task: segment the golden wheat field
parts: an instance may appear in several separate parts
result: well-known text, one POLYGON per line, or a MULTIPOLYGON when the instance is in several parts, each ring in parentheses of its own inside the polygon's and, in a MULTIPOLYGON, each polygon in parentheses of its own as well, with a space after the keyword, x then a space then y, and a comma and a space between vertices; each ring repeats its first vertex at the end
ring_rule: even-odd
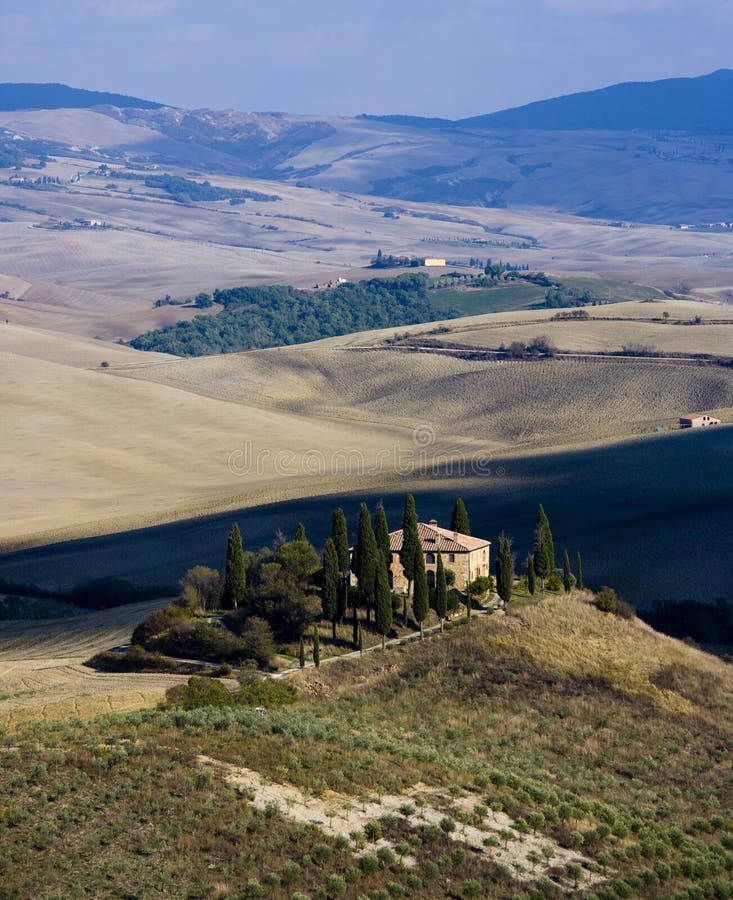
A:
POLYGON ((135 604, 55 621, 29 622, 3 622, 0 637, 0 723, 10 724, 31 718, 58 718, 70 714, 89 717, 106 712, 122 712, 151 706, 163 697, 167 688, 186 679, 177 675, 103 673, 84 667, 82 663, 101 650, 128 642, 134 626, 152 610, 161 606, 165 600, 135 604))
POLYGON ((476 361, 389 349, 363 351, 307 346, 185 360, 133 351, 129 348, 0 323, 0 398, 13 426, 0 431, 0 464, 4 485, 4 514, 0 529, 3 549, 81 534, 91 535, 206 513, 353 489, 354 459, 365 474, 360 483, 380 491, 398 480, 395 447, 448 459, 465 451, 496 455, 612 440, 674 426, 679 415, 698 410, 713 411, 725 421, 733 421, 733 369, 629 358, 584 360, 476 361))
POLYGON ((305 349, 275 350, 191 360, 181 360, 127 373, 236 403, 252 403, 319 417, 431 427, 440 438, 475 440, 502 451, 623 436, 674 425, 686 409, 714 409, 729 420, 733 415, 733 370, 716 366, 690 366, 672 361, 653 361, 631 358, 579 360, 575 359, 548 359, 533 361, 469 361, 442 355, 394 350, 364 351, 305 349))
POLYGON ((514 341, 528 342, 541 335, 548 337, 559 350, 600 353, 621 351, 628 344, 642 345, 662 353, 733 356, 733 306, 690 300, 666 299, 652 302, 632 301, 587 308, 588 320, 554 318, 558 314, 566 315, 568 311, 536 309, 462 317, 396 329, 381 329, 314 342, 313 346, 333 348, 342 347, 379 346, 396 336, 409 335, 413 340, 422 336, 428 341, 438 340, 496 350, 503 344, 507 346, 514 341))

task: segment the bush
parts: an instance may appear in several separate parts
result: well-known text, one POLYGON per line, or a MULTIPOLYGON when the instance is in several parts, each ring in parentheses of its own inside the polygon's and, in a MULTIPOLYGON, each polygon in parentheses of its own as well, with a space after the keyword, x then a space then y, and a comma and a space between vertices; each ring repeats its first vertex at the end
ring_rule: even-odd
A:
MULTIPOLYGON (((266 620, 258 616, 249 616, 236 621, 236 626, 232 628, 240 638, 244 651, 246 659, 253 659, 261 667, 268 666, 272 658, 276 653, 276 647, 274 635, 272 629, 266 620)), ((227 619, 227 625, 233 620, 227 619)))
POLYGON ((84 664, 98 671, 109 672, 163 672, 175 674, 188 674, 201 668, 166 658, 159 653, 149 652, 138 644, 134 644, 130 649, 124 652, 104 651, 97 654, 84 664))
POLYGON ((247 673, 242 676, 243 682, 240 687, 233 695, 235 704, 239 706, 260 706, 268 708, 289 705, 296 702, 298 698, 297 688, 291 683, 280 680, 275 680, 269 677, 261 677, 253 673, 247 673))
POLYGON ((368 875, 376 872, 379 868, 379 859, 373 854, 366 854, 359 858, 359 866, 364 873, 368 875))
POLYGON ((177 685, 167 690, 164 706, 168 708, 196 709, 203 707, 229 707, 234 705, 234 698, 232 694, 224 685, 217 681, 196 676, 192 676, 186 685, 177 685))
POLYGON ((191 619, 192 615, 191 611, 175 603, 170 603, 162 609, 155 611, 148 615, 145 620, 134 629, 132 636, 132 644, 145 646, 150 639, 165 632, 178 623, 191 619))
POLYGON ((247 658, 247 649, 244 643, 219 626, 205 621, 189 621, 176 623, 166 632, 145 642, 146 649, 157 650, 175 657, 200 659, 212 662, 223 662, 240 663, 247 658))
POLYGON ((618 597, 615 590, 607 586, 603 586, 595 597, 595 605, 600 611, 609 613, 625 619, 632 619, 635 615, 635 611, 633 607, 625 601, 618 597))
POLYGON ((563 584, 562 579, 558 574, 553 573, 546 578, 545 583, 545 589, 556 592, 563 590, 563 584))

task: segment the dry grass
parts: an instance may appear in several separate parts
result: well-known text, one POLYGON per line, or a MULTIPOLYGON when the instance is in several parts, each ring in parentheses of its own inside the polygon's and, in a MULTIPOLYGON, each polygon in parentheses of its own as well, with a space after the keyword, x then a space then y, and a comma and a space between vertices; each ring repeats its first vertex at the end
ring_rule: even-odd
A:
POLYGON ((470 361, 438 355, 389 351, 375 352, 337 352, 315 348, 267 351, 203 359, 178 361, 131 374, 238 403, 251 402, 309 415, 416 426, 429 424, 444 441, 459 440, 478 441, 495 451, 569 444, 653 430, 654 425, 674 426, 684 409, 717 409, 725 419, 733 418, 733 370, 717 367, 691 367, 671 362, 658 363, 635 359, 512 361, 470 361))
POLYGON ((493 634, 493 642, 512 654, 527 655, 535 664, 548 670, 562 672, 582 681, 603 681, 619 692, 631 698, 640 698, 667 712, 688 715, 708 706, 711 711, 711 723, 715 720, 720 709, 733 708, 733 670, 715 657, 654 631, 638 619, 627 620, 599 612, 592 603, 589 595, 580 593, 569 596, 548 595, 539 603, 518 608, 512 613, 523 627, 500 628, 493 634), (695 673, 695 678, 675 679, 675 672, 695 673), (693 689, 702 681, 708 687, 707 691, 693 689))

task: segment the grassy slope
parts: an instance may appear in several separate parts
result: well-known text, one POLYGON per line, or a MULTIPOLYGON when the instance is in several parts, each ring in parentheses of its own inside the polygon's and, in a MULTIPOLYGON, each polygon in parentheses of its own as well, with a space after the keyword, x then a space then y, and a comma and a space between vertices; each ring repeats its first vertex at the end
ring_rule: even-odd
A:
MULTIPOLYGON (((732 674, 721 662, 632 622, 605 617, 577 596, 551 599, 457 629, 421 644, 300 675, 304 699, 298 706, 266 713, 202 710, 177 714, 152 712, 80 722, 36 723, 6 734, 0 760, 0 897, 100 896, 240 897, 247 881, 273 871, 285 880, 288 860, 300 863, 294 882, 266 889, 264 896, 287 899, 298 889, 315 897, 331 875, 355 865, 349 849, 338 849, 328 832, 289 822, 286 810, 255 814, 217 777, 202 771, 195 762, 200 752, 317 793, 336 791, 354 798, 404 790, 420 782, 453 795, 471 792, 515 818, 542 811, 541 833, 567 846, 580 833, 584 853, 606 868, 619 896, 672 897, 687 886, 699 885, 723 898, 732 863, 730 767, 732 674), (54 868, 53 889, 45 876, 54 868), (332 854, 313 846, 326 843, 332 854)), ((470 877, 482 884, 481 897, 518 896, 507 875, 471 854, 451 854, 456 845, 424 833, 414 851, 419 865, 411 874, 395 862, 368 876, 356 874, 345 895, 354 899, 392 882, 414 897, 466 896, 461 885, 470 877)), ((398 840, 408 836, 400 822, 386 822, 385 835, 398 840)))

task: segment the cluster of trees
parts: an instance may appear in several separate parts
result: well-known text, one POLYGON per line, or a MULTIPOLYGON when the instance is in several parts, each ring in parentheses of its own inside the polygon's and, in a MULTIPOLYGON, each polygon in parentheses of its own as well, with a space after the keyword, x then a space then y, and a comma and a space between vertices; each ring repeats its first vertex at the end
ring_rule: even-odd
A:
POLYGON ((550 358, 554 357, 557 351, 552 342, 545 335, 539 335, 527 343, 520 341, 514 341, 507 347, 503 342, 498 349, 503 354, 508 358, 513 359, 542 358, 550 358))
POLYGON ((380 248, 376 256, 371 259, 369 268, 387 268, 410 267, 418 267, 422 265, 422 259, 418 257, 398 256, 390 254, 384 254, 380 248))
MULTIPOLYGON (((548 518, 541 503, 538 508, 533 537, 533 551, 526 558, 523 585, 532 596, 536 593, 538 579, 542 593, 547 588, 554 591, 564 590, 567 594, 574 588, 584 590, 581 553, 577 551, 575 573, 572 572, 569 554, 565 548, 561 568, 556 568, 556 554, 554 540, 548 518)), ((512 550, 512 540, 502 532, 499 539, 495 563, 496 571, 496 590, 503 603, 507 604, 512 598, 515 579, 515 559, 512 550)))
MULTIPOLYGON (((300 290, 290 286, 243 287, 214 291, 212 300, 225 308, 214 316, 197 316, 193 320, 142 334, 130 342, 136 349, 161 351, 187 356, 243 351, 251 349, 294 344, 357 331, 427 322, 435 317, 435 311, 428 298, 427 289, 429 277, 422 272, 384 279, 373 279, 357 284, 343 284, 334 289, 315 291, 300 290)), ((456 316, 457 311, 441 311, 442 316, 456 316)))
POLYGON ((260 192, 242 189, 234 189, 212 186, 209 181, 199 182, 178 176, 171 175, 167 174, 145 176, 144 182, 146 186, 162 190, 178 202, 186 203, 204 201, 236 200, 275 201, 281 198, 277 195, 270 195, 260 192))

